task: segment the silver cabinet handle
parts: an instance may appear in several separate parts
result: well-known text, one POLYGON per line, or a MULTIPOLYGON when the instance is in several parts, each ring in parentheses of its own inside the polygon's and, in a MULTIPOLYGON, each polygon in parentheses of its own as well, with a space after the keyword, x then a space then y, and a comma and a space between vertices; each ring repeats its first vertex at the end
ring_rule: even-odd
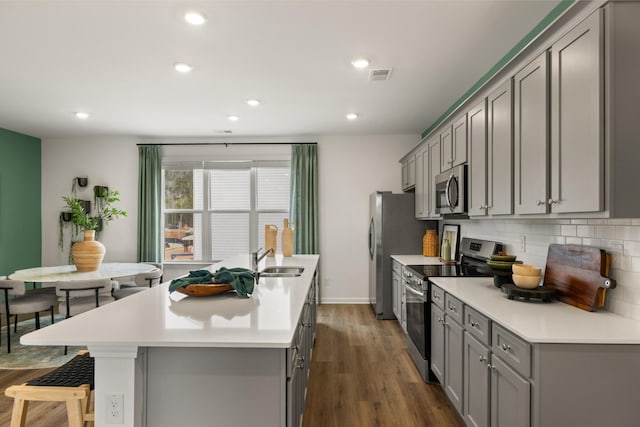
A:
POLYGON ((451 304, 450 303, 448 307, 450 311, 457 312, 457 308, 453 305, 451 304))
POLYGON ((497 368, 493 365, 489 364, 487 364, 487 368, 493 370, 494 370, 497 368))
POLYGON ((541 206, 545 204, 545 202, 541 200, 537 200, 536 204, 538 205, 536 206, 541 206))
POLYGON ((470 325, 475 328, 478 326, 478 323, 473 321, 470 321, 470 325))
POLYGON ((502 346, 501 346, 503 350, 509 352, 507 351, 511 351, 511 346, 506 344, 502 344, 502 346))
POLYGON ((435 294, 431 297, 435 300, 439 300, 440 298, 441 297, 437 294, 435 294))
POLYGON ((550 205, 557 204, 560 202, 557 200, 555 200, 551 198, 549 198, 548 203, 550 205))
POLYGON ((487 360, 487 358, 483 356, 480 356, 479 359, 480 362, 486 362, 487 360))
POLYGON ((482 205, 478 208, 483 209, 488 209, 488 205, 482 205))

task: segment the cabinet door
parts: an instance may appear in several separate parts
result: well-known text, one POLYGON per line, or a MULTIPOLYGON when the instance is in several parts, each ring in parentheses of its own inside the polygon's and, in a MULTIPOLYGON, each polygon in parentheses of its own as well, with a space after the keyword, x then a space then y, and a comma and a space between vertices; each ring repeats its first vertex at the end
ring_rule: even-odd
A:
POLYGON ((493 355, 491 357, 492 372, 491 377, 491 427, 526 427, 530 426, 530 383, 513 370, 497 356, 493 355))
POLYGON ((428 217, 428 213, 426 207, 428 205, 426 197, 426 189, 428 181, 428 155, 428 146, 425 146, 418 151, 415 156, 415 174, 416 178, 415 185, 415 217, 418 219, 423 219, 428 217))
POLYGON ((431 359, 430 361, 431 369, 442 385, 444 383, 444 364, 445 360, 444 343, 444 311, 434 304, 431 304, 431 359))
POLYGON ((604 184, 603 139, 603 59, 602 10, 599 9, 578 25, 552 46, 551 51, 552 100, 551 107, 552 128, 551 141, 551 196, 548 201, 551 212, 586 212, 599 211, 603 209, 604 184))
POLYGON ((468 186, 469 190, 468 195, 468 212, 469 216, 487 216, 487 113, 487 102, 484 98, 482 101, 468 112, 468 136, 469 154, 468 169, 469 173, 468 186))
POLYGON ((437 138, 429 142, 429 161, 430 165, 429 170, 430 175, 429 190, 429 218, 438 218, 441 216, 436 213, 435 205, 436 207, 435 178, 436 176, 441 173, 440 163, 440 142, 437 138))
POLYGON ((411 188, 415 186, 416 178, 416 167, 415 156, 413 156, 408 159, 407 164, 407 178, 408 188, 411 188))
POLYGON ((408 188, 408 163, 406 160, 401 163, 401 186, 403 190, 409 189, 408 188))
POLYGON ((448 125, 440 134, 440 149, 441 159, 440 168, 443 172, 451 168, 453 163, 453 141, 452 126, 448 125))
POLYGON ((392 306, 393 312, 396 318, 401 322, 400 307, 400 291, 399 293, 400 285, 400 277, 397 273, 393 272, 392 275, 392 306))
POLYGON ((514 80, 514 210, 516 214, 527 214, 546 213, 548 196, 548 116, 549 100, 548 93, 549 87, 548 80, 548 53, 545 52, 515 75, 514 80))
POLYGON ((463 328, 458 324, 447 314, 445 317, 445 351, 444 374, 444 390, 452 404, 461 414, 462 412, 463 394, 463 328))
POLYGON ((465 113, 464 115, 455 120, 453 124, 452 131, 453 142, 452 145, 452 166, 457 166, 467 162, 467 116, 465 113))
POLYGON ((513 165, 512 146, 513 125, 512 116, 512 79, 509 79, 488 96, 488 166, 487 170, 488 182, 488 214, 493 215, 508 215, 513 213, 512 206, 513 182, 512 163, 513 165))
POLYGON ((401 322, 402 328, 406 335, 407 331, 407 327, 406 308, 406 289, 404 285, 403 285, 401 280, 400 284, 401 304, 400 312, 401 316, 401 322))
POLYGON ((490 352, 488 348, 475 339, 472 335, 465 331, 464 336, 464 390, 463 417, 467 425, 477 427, 489 427, 490 405, 490 352))

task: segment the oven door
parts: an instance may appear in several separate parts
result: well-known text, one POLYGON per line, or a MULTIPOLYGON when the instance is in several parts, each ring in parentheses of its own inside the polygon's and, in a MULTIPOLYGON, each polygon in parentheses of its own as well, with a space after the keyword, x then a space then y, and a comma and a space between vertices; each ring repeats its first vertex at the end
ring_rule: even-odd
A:
POLYGON ((427 335, 426 310, 426 304, 425 291, 417 289, 409 283, 405 283, 406 299, 407 332, 410 338, 424 359, 427 359, 426 348, 427 335))

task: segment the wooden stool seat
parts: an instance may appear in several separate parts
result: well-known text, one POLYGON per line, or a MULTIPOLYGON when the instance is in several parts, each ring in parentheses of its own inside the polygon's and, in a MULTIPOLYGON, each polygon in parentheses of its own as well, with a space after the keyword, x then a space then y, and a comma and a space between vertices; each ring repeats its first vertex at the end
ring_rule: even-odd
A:
POLYGON ((26 419, 29 401, 55 401, 66 402, 69 427, 85 427, 85 422, 90 427, 94 426, 94 415, 91 409, 91 393, 94 382, 94 359, 90 357, 89 353, 85 351, 57 369, 41 377, 35 378, 24 384, 11 386, 5 390, 5 395, 14 399, 11 422, 10 427, 24 427, 26 419))

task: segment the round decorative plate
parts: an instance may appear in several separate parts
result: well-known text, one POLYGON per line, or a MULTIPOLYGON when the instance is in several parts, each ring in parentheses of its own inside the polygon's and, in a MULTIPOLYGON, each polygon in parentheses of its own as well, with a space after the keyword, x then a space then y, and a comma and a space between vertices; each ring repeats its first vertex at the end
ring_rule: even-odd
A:
POLYGON ((191 296, 208 296, 226 292, 231 290, 234 288, 229 284, 192 284, 177 289, 177 293, 178 292, 191 296))
POLYGON ((491 255, 491 260, 494 261, 511 262, 516 261, 516 256, 514 255, 491 255))
POLYGON ((507 270, 510 272, 512 268, 511 266, 515 263, 522 264, 522 261, 486 261, 487 265, 488 265, 494 269, 499 270, 507 270))

